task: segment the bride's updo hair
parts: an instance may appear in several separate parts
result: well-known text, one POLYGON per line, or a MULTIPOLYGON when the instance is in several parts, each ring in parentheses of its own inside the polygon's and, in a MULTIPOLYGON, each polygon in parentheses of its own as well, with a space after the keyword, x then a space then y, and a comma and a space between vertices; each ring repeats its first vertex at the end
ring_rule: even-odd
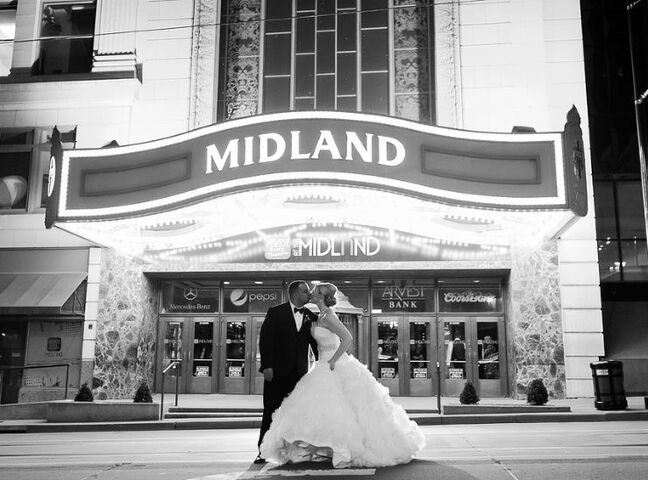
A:
POLYGON ((328 307, 332 307, 337 303, 336 294, 337 290, 338 290, 336 286, 330 283, 321 283, 316 286, 318 292, 322 294, 324 303, 328 307))

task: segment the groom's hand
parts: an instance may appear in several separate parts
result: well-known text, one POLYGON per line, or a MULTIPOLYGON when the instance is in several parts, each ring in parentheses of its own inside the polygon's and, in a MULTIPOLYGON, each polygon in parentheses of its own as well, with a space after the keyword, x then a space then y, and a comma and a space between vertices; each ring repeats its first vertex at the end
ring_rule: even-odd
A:
POLYGON ((264 381, 271 382, 273 379, 273 369, 271 368, 267 368, 263 370, 264 381))

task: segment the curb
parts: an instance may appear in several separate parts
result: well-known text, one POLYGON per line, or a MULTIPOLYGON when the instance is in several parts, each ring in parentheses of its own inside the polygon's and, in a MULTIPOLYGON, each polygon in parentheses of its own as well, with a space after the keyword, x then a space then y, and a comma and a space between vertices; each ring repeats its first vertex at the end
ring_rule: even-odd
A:
MULTIPOLYGON (((0 434, 21 433, 42 433, 106 431, 147 431, 180 430, 229 429, 259 429, 262 420, 256 416, 248 418, 228 418, 201 420, 186 420, 182 421, 174 420, 103 423, 98 422, 76 423, 52 423, 40 422, 17 424, 4 424, 0 421, 0 434)), ((586 422, 617 421, 648 421, 648 411, 632 411, 628 412, 578 413, 529 413, 474 415, 469 414, 445 415, 410 414, 410 418, 420 425, 455 425, 478 424, 519 423, 586 422)))

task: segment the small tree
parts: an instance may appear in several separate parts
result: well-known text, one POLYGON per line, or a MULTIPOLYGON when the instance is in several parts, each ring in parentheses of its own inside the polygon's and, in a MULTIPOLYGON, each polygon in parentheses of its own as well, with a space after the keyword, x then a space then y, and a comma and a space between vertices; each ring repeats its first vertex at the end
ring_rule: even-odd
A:
POLYGON ((149 388, 146 382, 142 382, 135 393, 133 400, 136 403, 152 403, 153 401, 149 388))
POLYGON ((480 400, 474 387, 471 382, 466 382, 463 390, 460 395, 459 399, 461 404, 468 405, 477 404, 480 400))
POLYGON ((83 402, 93 402, 94 398, 92 392, 89 387, 88 388, 87 382, 84 382, 78 392, 74 399, 74 401, 83 402))
POLYGON ((527 390, 527 402, 533 405, 544 405, 548 400, 548 393, 546 388, 543 383, 542 379, 533 379, 529 384, 527 390))

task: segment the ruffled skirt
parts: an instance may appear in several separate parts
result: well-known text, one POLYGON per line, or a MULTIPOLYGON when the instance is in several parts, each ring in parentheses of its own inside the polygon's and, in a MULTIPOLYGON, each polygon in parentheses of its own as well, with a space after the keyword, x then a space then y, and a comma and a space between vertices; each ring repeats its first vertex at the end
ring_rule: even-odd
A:
POLYGON ((388 393, 388 389, 377 382, 369 370, 353 356, 344 354, 336 363, 333 372, 324 359, 320 359, 298 383, 292 392, 273 415, 270 429, 265 435, 260 450, 261 456, 273 462, 282 464, 309 461, 332 461, 334 467, 369 466, 374 467, 395 465, 409 462, 425 445, 424 435, 416 423, 410 420, 403 408, 393 402, 388 393))

